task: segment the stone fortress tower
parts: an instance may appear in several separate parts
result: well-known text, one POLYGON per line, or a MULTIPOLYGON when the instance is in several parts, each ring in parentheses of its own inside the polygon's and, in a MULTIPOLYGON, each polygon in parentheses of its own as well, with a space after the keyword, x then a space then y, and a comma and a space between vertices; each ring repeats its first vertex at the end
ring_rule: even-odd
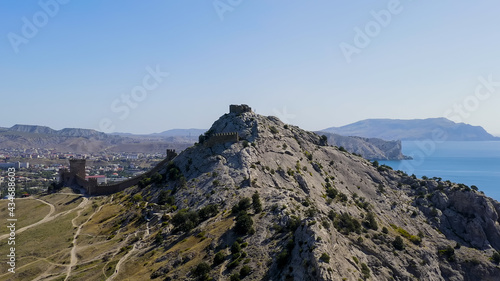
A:
POLYGON ((70 173, 74 176, 78 176, 81 178, 85 179, 86 175, 85 167, 86 163, 86 160, 84 159, 71 159, 69 160, 70 164, 70 173))

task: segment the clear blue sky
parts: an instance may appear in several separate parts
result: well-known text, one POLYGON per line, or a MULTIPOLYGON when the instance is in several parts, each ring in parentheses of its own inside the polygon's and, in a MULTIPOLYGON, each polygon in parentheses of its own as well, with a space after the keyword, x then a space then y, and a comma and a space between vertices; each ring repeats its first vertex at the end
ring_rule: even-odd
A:
POLYGON ((257 113, 281 117, 284 121, 312 130, 343 125, 367 118, 423 118, 447 116, 470 124, 483 126, 491 133, 500 135, 499 113, 500 83, 500 22, 498 1, 351 1, 246 0, 110 1, 71 1, 67 0, 17 1, 0 0, 0 127, 9 127, 16 124, 46 125, 55 129, 78 127, 102 130, 103 126, 120 132, 149 133, 175 128, 207 128, 234 103, 248 103, 257 113), (477 77, 489 77, 493 82, 487 90, 477 77), (346 58, 341 46, 351 46, 350 51, 357 50, 346 58), (157 68, 163 73, 155 80, 149 73, 157 68), (132 92, 137 100, 121 101, 123 95, 131 97, 132 92), (379 23, 371 11, 379 15, 379 23))

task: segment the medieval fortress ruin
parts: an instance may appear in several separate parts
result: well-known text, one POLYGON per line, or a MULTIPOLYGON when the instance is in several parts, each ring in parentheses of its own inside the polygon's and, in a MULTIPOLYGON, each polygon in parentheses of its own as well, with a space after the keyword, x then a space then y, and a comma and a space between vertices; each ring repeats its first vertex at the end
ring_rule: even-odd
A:
POLYGON ((167 149, 167 157, 150 170, 148 172, 118 183, 99 185, 96 178, 91 178, 85 179, 86 177, 85 167, 86 161, 85 159, 70 159, 70 169, 63 169, 59 170, 60 182, 63 186, 76 186, 83 189, 89 195, 103 195, 115 193, 123 190, 127 188, 138 184, 144 177, 150 177, 161 169, 166 164, 177 156, 176 150, 167 149))
MULTIPOLYGON (((123 190, 127 188, 138 184, 143 178, 150 177, 157 172, 177 156, 176 150, 166 149, 167 157, 150 170, 148 172, 118 183, 98 185, 96 178, 90 178, 86 179, 86 173, 85 171, 86 159, 70 159, 70 169, 63 169, 59 170, 60 182, 63 186, 76 186, 80 188, 83 188, 88 195, 103 195, 115 193, 123 190)), ((217 144, 225 143, 229 142, 234 143, 239 141, 239 136, 237 132, 230 132, 226 133, 214 133, 202 138, 200 136, 200 143, 207 147, 211 147, 217 144)), ((247 105, 244 104, 240 105, 230 105, 230 114, 241 114, 247 112, 251 112, 251 108, 247 105)))

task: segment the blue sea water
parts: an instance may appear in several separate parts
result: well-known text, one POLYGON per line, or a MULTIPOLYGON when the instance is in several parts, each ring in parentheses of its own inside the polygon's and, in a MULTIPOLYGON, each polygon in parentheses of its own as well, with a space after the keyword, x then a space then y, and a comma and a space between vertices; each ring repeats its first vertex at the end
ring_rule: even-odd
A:
POLYGON ((439 177, 445 180, 449 180, 453 182, 466 184, 467 186, 475 185, 488 196, 500 201, 500 141, 448 141, 440 143, 430 141, 402 141, 402 150, 403 154, 415 158, 412 160, 390 161, 378 161, 382 164, 386 164, 397 170, 402 170, 410 175, 414 174, 419 178, 423 176, 432 177, 439 177))

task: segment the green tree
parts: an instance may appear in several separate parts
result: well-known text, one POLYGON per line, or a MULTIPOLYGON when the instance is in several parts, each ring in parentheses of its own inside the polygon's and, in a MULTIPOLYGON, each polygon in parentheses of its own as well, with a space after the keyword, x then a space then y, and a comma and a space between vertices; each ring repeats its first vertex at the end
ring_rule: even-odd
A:
POLYGON ((234 214, 238 214, 238 212, 247 210, 252 206, 252 202, 250 198, 246 197, 244 198, 242 198, 234 207, 233 205, 232 212, 234 214))
POLYGON ((247 265, 243 266, 240 270, 240 278, 243 278, 250 274, 251 270, 252 269, 248 266, 247 265))
POLYGON ((132 198, 133 201, 136 202, 142 201, 143 198, 141 194, 135 194, 132 198))
POLYGON ((255 213, 259 213, 262 212, 262 206, 258 192, 255 192, 252 196, 252 205, 255 213))
POLYGON ((251 217, 244 211, 242 211, 238 216, 236 219, 236 223, 234 229, 234 230, 237 234, 244 235, 249 233, 253 230, 252 225, 253 227, 253 221, 251 217))
POLYGON ((151 181, 155 183, 159 183, 161 182, 163 178, 162 175, 157 172, 153 174, 151 178, 151 181))
POLYGON ((491 258, 490 258, 493 263, 498 264, 500 263, 500 253, 496 251, 495 251, 492 256, 491 258))
POLYGON ((239 253, 241 250, 241 245, 236 241, 232 244, 231 249, 231 253, 234 254, 239 253))
POLYGON ((207 263, 203 262, 201 262, 192 270, 192 274, 196 277, 197 277, 201 280, 207 280, 208 278, 208 274, 210 271, 210 267, 207 263))
POLYGON ((404 242, 402 238, 399 236, 398 235, 392 243, 395 249, 398 250, 403 250, 405 246, 404 247, 404 242))
POLYGON ((378 225, 375 219, 375 217, 373 213, 371 212, 369 212, 366 216, 364 223, 366 227, 374 230, 378 230, 378 225))
POLYGON ((201 221, 207 220, 209 218, 216 216, 218 213, 218 206, 215 204, 210 204, 202 208, 198 211, 198 215, 201 221))
POLYGON ((219 265, 220 264, 224 261, 225 257, 224 253, 221 251, 220 251, 216 253, 214 257, 213 264, 215 266, 219 265))
POLYGON ((199 217, 197 212, 191 211, 186 210, 188 209, 182 209, 175 215, 173 217, 171 221, 174 226, 177 227, 177 230, 187 232, 189 231, 198 225, 199 221, 199 217))

